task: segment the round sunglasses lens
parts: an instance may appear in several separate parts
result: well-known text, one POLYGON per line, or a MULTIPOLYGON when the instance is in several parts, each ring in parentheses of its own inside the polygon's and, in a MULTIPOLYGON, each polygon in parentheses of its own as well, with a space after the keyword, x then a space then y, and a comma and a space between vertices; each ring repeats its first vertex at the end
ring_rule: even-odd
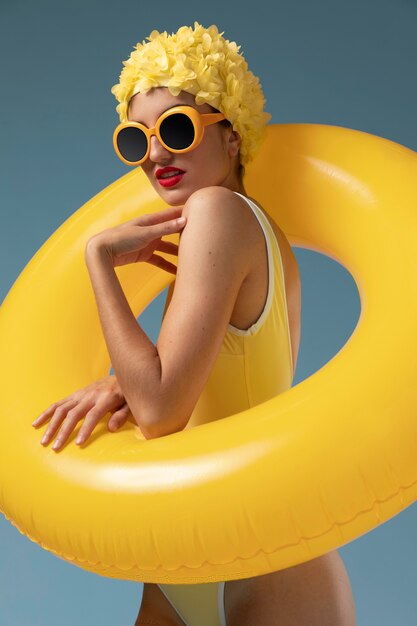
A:
POLYGON ((116 141, 117 141, 117 146, 122 156, 128 161, 134 163, 143 158, 146 153, 147 147, 147 138, 144 132, 138 128, 134 127, 125 127, 118 133, 116 141))
POLYGON ((159 131, 163 141, 166 145, 175 150, 182 150, 192 145, 195 135, 193 123, 189 117, 182 113, 175 113, 165 118, 161 124, 159 131))

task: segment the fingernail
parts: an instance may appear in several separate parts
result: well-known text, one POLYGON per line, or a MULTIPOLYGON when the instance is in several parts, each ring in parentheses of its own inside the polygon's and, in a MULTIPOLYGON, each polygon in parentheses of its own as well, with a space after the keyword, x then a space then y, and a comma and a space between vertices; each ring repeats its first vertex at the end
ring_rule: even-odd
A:
POLYGON ((186 221, 186 217, 181 217, 177 219, 177 222, 181 224, 185 222, 186 221))
POLYGON ((60 447, 61 442, 58 440, 56 440, 51 448, 55 450, 60 447))
POLYGON ((41 442, 42 444, 46 443, 46 442, 48 438, 46 434, 42 437, 41 442))
POLYGON ((76 444, 80 444, 82 443, 84 439, 83 436, 79 435, 78 435, 75 441, 76 444))

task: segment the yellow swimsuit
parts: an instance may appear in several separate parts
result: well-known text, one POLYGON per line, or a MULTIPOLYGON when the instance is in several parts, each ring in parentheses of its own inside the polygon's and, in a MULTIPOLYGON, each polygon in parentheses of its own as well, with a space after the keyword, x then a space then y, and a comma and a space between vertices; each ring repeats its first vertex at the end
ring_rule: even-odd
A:
MULTIPOLYGON (((265 401, 290 388, 293 380, 293 365, 283 269, 280 249, 273 229, 265 215, 255 203, 241 194, 237 194, 247 201, 257 217, 265 236, 268 256, 268 293, 264 310, 256 322, 245 330, 229 325, 217 358, 207 382, 201 394, 188 423, 186 429, 235 414, 265 401)), ((226 626, 224 610, 224 582, 189 585, 176 585, 158 584, 159 587, 187 626, 226 626)))

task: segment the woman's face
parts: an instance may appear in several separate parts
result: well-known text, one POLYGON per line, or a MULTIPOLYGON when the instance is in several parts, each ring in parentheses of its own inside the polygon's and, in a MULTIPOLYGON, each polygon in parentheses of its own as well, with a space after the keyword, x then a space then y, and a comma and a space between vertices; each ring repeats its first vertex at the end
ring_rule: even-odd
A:
MULTIPOLYGON (((205 127, 203 138, 199 145, 190 152, 175 154, 164 148, 155 135, 151 136, 151 144, 149 156, 141 166, 153 186, 162 199, 172 206, 182 206, 191 194, 198 189, 212 185, 224 186, 236 191, 242 191, 243 187, 237 176, 238 155, 240 144, 240 136, 231 128, 217 123, 205 127), (177 168, 185 172, 179 181, 171 186, 163 186, 156 176, 158 170, 168 166, 177 168)), ((142 123, 149 128, 153 128, 159 116, 168 109, 177 105, 190 105, 202 113, 212 113, 213 109, 208 104, 196 105, 194 95, 183 91, 177 96, 173 96, 166 87, 153 88, 146 93, 137 93, 130 101, 128 111, 128 120, 142 123)))

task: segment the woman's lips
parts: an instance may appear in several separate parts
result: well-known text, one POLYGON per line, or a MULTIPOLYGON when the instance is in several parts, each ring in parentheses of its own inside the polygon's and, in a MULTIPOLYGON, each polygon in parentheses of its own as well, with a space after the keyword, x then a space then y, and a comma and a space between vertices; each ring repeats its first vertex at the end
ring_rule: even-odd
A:
POLYGON ((159 178, 157 179, 160 184, 164 187, 170 187, 175 185, 180 182, 185 173, 186 172, 180 172, 182 173, 174 174, 174 175, 163 178, 159 178))

